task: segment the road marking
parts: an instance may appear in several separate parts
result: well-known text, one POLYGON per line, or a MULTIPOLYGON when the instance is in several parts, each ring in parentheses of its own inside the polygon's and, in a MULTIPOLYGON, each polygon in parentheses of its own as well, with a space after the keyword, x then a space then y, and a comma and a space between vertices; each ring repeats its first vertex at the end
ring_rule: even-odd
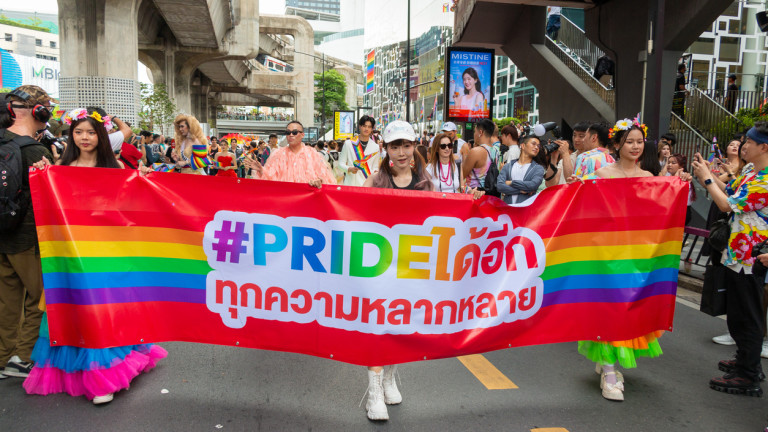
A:
POLYGON ((489 390, 502 389, 517 389, 518 387, 481 354, 470 355, 457 357, 460 362, 489 390))
POLYGON ((554 427, 556 428, 538 428, 532 429, 529 431, 534 432, 569 432, 567 429, 558 427, 554 427))
MULTIPOLYGON (((676 300, 678 303, 696 310, 700 310, 700 305, 697 304, 688 300, 678 297, 677 296, 676 300)), ((725 315, 721 316, 716 317, 719 318, 723 320, 727 320, 725 315)))

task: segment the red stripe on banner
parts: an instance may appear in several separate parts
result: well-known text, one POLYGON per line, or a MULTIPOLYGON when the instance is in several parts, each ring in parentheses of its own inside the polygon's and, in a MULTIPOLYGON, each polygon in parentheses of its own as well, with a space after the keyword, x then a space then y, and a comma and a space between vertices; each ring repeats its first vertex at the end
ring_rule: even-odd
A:
POLYGON ((457 214, 468 214, 472 217, 498 217, 499 212, 511 214, 519 226, 536 226, 537 233, 543 238, 574 233, 665 229, 683 225, 686 206, 674 203, 676 191, 684 185, 680 179, 645 178, 641 179, 616 179, 550 187, 541 192, 530 206, 517 208, 508 206, 500 200, 489 197, 475 202, 469 195, 338 186, 325 186, 319 190, 308 185, 291 183, 242 179, 238 187, 238 198, 235 204, 220 200, 204 199, 201 195, 179 196, 175 191, 215 190, 232 185, 230 179, 188 175, 178 176, 167 173, 153 173, 146 177, 123 170, 99 169, 95 176, 92 168, 80 168, 53 166, 40 173, 35 172, 29 177, 33 193, 55 198, 34 203, 37 226, 53 225, 147 226, 202 231, 218 210, 236 210, 254 213, 264 212, 286 218, 293 216, 310 217, 325 221, 342 214, 347 221, 361 220, 375 222, 390 227, 396 224, 422 224, 429 216, 453 216, 457 214), (578 214, 570 214, 564 221, 562 212, 568 203, 588 198, 591 205, 580 207, 578 214), (391 201, 386 197, 397 197, 400 208, 408 208, 393 219, 391 201), (658 196, 657 200, 626 200, 625 196, 641 196, 652 192, 658 196), (99 181, 73 181, 72 177, 99 177, 99 181), (168 218, 167 214, 183 213, 185 218, 168 218), (436 196, 442 198, 425 204, 424 198, 436 196), (104 197, 103 190, 121 191, 104 197), (295 205, 298 200, 308 205, 295 205))
POLYGON ((82 340, 92 341, 95 346, 107 347, 150 342, 183 341, 302 353, 360 365, 378 365, 458 356, 513 347, 574 341, 581 339, 612 341, 623 340, 655 331, 672 329, 675 303, 675 295, 660 295, 629 303, 582 303, 544 307, 532 318, 485 329, 476 329, 441 335, 409 335, 406 343, 400 335, 376 335, 319 326, 316 322, 305 324, 249 319, 244 329, 234 329, 224 326, 219 316, 209 311, 205 305, 168 302, 146 303, 129 303, 93 306, 49 305, 50 339, 59 346, 66 345, 82 346, 82 340), (594 319, 596 313, 605 321, 621 322, 622 326, 604 326, 594 319), (144 320, 133 320, 137 313, 150 318, 144 320), (62 331, 75 328, 81 331, 65 335, 62 331), (157 319, 171 313, 173 319, 157 319), (110 328, 111 323, 123 324, 110 328))

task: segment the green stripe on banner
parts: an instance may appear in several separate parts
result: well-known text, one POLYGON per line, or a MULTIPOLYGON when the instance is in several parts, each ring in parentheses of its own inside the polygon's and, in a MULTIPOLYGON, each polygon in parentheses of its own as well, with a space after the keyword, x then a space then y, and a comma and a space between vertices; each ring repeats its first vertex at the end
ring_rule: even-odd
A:
POLYGON ((542 276, 543 281, 573 275, 608 274, 646 273, 663 268, 676 268, 679 266, 680 254, 666 255, 642 260, 636 259, 605 261, 601 260, 591 261, 577 261, 549 266, 547 266, 542 276))
POLYGON ((42 266, 45 273, 65 272, 72 273, 101 272, 167 272, 193 274, 201 275, 206 274, 212 270, 206 261, 171 258, 139 257, 50 257, 42 259, 42 266))

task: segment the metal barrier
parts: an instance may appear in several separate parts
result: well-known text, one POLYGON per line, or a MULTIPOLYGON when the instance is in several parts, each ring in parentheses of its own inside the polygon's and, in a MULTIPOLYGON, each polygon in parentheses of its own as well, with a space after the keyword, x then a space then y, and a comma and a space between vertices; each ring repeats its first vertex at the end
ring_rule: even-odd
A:
POLYGON ((604 101, 615 111, 615 92, 604 85, 600 81, 595 79, 592 75, 591 68, 587 69, 582 59, 573 53, 567 52, 564 47, 554 41, 545 35, 545 43, 548 49, 552 52, 572 71, 585 83, 604 101))
POLYGON ((709 234, 708 230, 687 226, 684 229, 683 245, 680 258, 680 271, 698 279, 703 279, 704 270, 710 261, 710 256, 706 256, 702 255, 702 248, 709 234))
POLYGON ((715 137, 722 139, 727 139, 737 132, 744 129, 745 125, 736 117, 708 94, 694 87, 690 89, 690 93, 685 97, 684 114, 683 119, 694 129, 709 140, 715 137))
POLYGON ((581 66, 588 70, 589 74, 593 74, 595 65, 600 57, 605 56, 605 53, 587 37, 584 31, 565 16, 560 16, 561 27, 558 33, 558 38, 556 43, 563 44, 566 48, 566 52, 570 51, 574 55, 582 62, 581 66))
MULTIPOLYGON (((761 92, 755 91, 745 91, 739 90, 737 91, 730 92, 734 102, 732 108, 731 112, 735 113, 741 109, 754 109, 759 107, 765 102, 768 95, 765 90, 761 92)), ((708 96, 713 100, 720 104, 727 109, 731 102, 728 100, 729 92, 728 90, 720 90, 709 89, 700 91, 708 96)))
POLYGON ((689 124, 674 113, 671 113, 669 131, 675 134, 677 138, 677 143, 674 148, 673 152, 683 154, 689 162, 693 160, 693 156, 697 152, 701 153, 705 158, 708 157, 711 142, 689 124))

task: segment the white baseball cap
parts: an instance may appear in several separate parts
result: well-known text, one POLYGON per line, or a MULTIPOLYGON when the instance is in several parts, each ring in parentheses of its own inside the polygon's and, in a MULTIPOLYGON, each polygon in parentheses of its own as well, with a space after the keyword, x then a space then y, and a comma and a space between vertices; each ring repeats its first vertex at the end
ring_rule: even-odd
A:
POLYGON ((457 131, 457 126, 452 122, 445 122, 442 126, 442 131, 457 131))
POLYGON ((410 141, 415 141, 417 137, 411 124, 405 121, 397 120, 387 125, 383 132, 383 139, 385 143, 390 143, 399 139, 404 139, 410 141))

